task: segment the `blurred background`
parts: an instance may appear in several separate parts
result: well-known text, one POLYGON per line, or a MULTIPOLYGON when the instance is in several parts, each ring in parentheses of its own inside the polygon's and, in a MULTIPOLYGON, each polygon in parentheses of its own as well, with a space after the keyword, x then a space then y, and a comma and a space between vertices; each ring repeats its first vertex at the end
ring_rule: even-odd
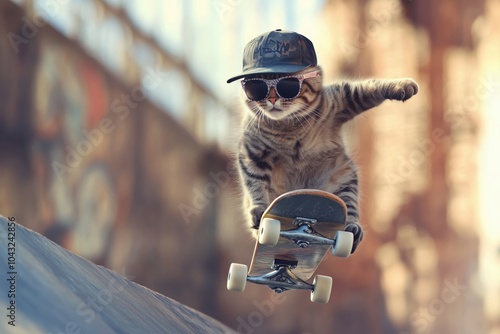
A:
POLYGON ((0 135, 0 214, 12 217, 81 256, 112 269, 141 284, 210 315, 243 333, 500 333, 500 157, 500 1, 421 0, 417 1, 379 0, 252 1, 232 0, 172 1, 106 0, 4 0, 0 1, 0 135), (366 230, 365 240, 354 256, 347 259, 327 258, 317 272, 334 277, 332 297, 328 305, 310 304, 307 292, 293 291, 276 296, 266 287, 249 285, 244 293, 227 292, 225 285, 230 262, 250 263, 254 244, 244 227, 232 159, 238 128, 239 83, 226 84, 225 80, 241 71, 243 47, 254 36, 278 28, 300 32, 313 42, 327 82, 340 79, 413 77, 421 86, 418 95, 404 103, 387 102, 346 126, 345 140, 360 169, 362 193, 362 221, 366 230))

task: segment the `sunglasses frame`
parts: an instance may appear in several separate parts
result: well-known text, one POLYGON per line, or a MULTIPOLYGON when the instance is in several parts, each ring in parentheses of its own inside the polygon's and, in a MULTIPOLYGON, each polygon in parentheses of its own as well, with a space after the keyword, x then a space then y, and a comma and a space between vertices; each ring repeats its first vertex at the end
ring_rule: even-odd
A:
POLYGON ((299 96, 301 92, 302 83, 304 79, 313 78, 318 76, 322 73, 318 70, 313 71, 302 74, 294 75, 289 75, 273 79, 267 79, 254 77, 250 78, 246 78, 241 81, 242 87, 246 95, 249 100, 258 102, 266 100, 268 98, 271 88, 275 89, 276 93, 281 99, 286 100, 291 100, 299 96), (277 87, 278 82, 287 78, 294 78, 298 79, 299 83, 299 89, 297 95, 293 97, 289 98, 282 97, 279 93, 277 87), (254 81, 259 80, 265 82, 267 86, 267 92, 264 98, 259 100, 252 100, 248 95, 245 90, 245 86, 246 82, 250 81, 254 81))

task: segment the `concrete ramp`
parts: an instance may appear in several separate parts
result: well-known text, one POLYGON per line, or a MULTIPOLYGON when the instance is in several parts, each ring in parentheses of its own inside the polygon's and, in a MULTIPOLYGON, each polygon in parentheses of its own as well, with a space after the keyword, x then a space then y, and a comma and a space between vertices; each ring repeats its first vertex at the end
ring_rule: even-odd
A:
POLYGON ((80 257, 68 251, 39 234, 0 216, 0 310, 0 333, 84 334, 127 333, 147 334, 158 333, 235 333, 232 330, 215 320, 199 312, 135 283, 116 273, 80 257))

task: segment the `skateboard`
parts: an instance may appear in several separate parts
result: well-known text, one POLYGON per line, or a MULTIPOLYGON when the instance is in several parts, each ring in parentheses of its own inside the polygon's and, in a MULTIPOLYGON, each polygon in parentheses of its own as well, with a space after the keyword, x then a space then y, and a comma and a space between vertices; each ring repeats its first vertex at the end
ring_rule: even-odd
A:
POLYGON ((347 213, 347 209, 343 201, 338 197, 325 191, 310 189, 302 189, 288 192, 278 197, 271 203, 262 216, 258 235, 249 271, 247 265, 231 263, 227 280, 227 290, 244 291, 247 281, 252 283, 265 285, 278 293, 294 289, 311 290, 311 302, 327 303, 330 297, 332 284, 332 277, 317 275, 312 284, 307 282, 313 275, 320 263, 331 248, 333 255, 345 258, 350 255, 353 244, 353 234, 344 230, 347 213))

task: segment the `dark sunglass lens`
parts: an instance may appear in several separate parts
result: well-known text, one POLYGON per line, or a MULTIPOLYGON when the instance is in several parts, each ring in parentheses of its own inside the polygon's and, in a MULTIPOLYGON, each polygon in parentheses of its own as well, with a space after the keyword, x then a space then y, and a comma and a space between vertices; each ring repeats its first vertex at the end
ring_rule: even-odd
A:
POLYGON ((250 80, 246 82, 245 83, 245 92, 247 96, 250 100, 258 101, 263 100, 267 96, 268 90, 267 85, 264 81, 260 80, 250 80))
POLYGON ((300 84, 298 79, 296 78, 284 78, 278 82, 276 87, 279 95, 284 98, 294 98, 299 95, 300 91, 300 84))

